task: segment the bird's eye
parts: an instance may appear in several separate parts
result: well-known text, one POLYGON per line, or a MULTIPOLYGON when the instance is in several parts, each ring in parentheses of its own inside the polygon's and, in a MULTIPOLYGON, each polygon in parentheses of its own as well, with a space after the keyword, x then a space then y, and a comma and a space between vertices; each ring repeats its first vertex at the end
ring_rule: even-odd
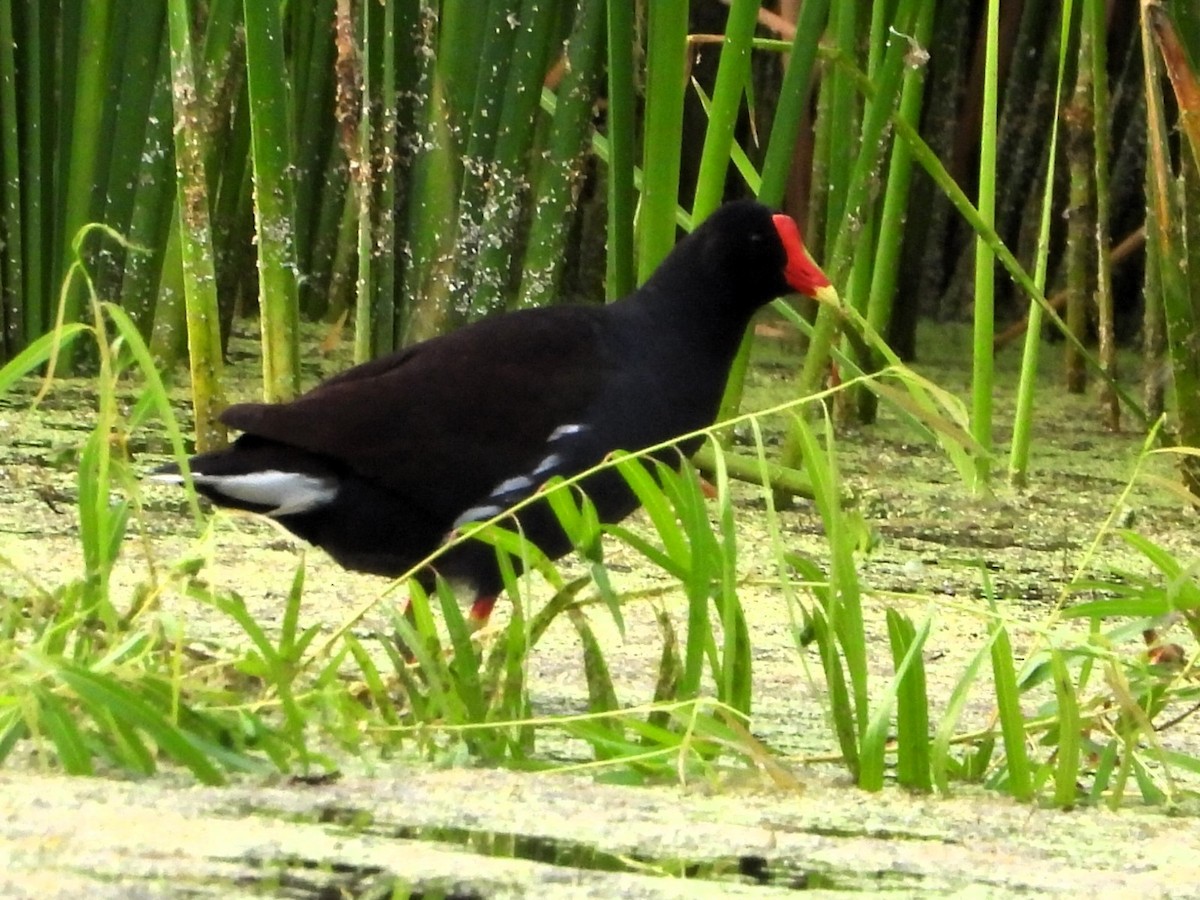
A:
POLYGON ((749 235, 749 241, 752 243, 761 243, 764 239, 764 234, 755 232, 749 235))

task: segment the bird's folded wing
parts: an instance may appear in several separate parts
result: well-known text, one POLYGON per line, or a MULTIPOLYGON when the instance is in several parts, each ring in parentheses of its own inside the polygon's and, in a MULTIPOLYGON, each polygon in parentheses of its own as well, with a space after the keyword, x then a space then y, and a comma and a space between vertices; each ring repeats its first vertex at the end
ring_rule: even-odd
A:
POLYGON ((562 315, 566 308, 552 308, 501 317, 426 342, 335 377, 290 404, 241 404, 225 410, 222 420, 234 428, 316 454, 373 483, 453 519, 490 497, 502 499, 585 459, 574 459, 587 451, 586 415, 595 398, 602 393, 611 368, 603 345, 601 316, 562 315))

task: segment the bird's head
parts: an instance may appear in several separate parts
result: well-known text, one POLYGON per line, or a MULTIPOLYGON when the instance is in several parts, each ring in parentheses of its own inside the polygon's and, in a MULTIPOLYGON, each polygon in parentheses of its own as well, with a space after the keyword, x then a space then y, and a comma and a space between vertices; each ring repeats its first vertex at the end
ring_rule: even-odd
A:
POLYGON ((807 253, 797 225, 788 215, 774 213, 765 206, 753 201, 736 201, 722 205, 699 226, 685 243, 691 245, 685 254, 701 270, 695 274, 709 282, 715 292, 721 284, 725 293, 737 295, 740 306, 747 302, 756 308, 777 297, 796 292, 826 303, 838 303, 838 295, 828 279, 807 253))

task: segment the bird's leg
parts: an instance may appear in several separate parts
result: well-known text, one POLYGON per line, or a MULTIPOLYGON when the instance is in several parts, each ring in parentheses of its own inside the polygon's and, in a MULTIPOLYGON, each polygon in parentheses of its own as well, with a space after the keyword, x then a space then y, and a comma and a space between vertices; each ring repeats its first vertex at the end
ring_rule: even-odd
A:
POLYGON ((481 594, 476 597, 468 613, 468 625, 473 633, 483 628, 487 623, 497 599, 497 595, 485 595, 481 594))
MULTIPOLYGON (((471 633, 476 633, 486 626, 498 596, 481 594, 476 597, 467 614, 467 625, 471 633)), ((405 620, 415 628, 416 623, 411 595, 405 605, 403 613, 405 620)), ((412 653, 398 634, 394 638, 406 661, 412 662, 414 658, 412 653)))

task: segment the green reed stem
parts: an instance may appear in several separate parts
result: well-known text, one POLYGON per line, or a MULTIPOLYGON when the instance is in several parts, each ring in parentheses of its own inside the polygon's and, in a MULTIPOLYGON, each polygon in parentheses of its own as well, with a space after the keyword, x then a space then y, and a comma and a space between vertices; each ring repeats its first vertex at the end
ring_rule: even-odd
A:
POLYGON ((40 303, 40 298, 21 295, 25 280, 22 241, 22 184, 18 173, 21 169, 19 127, 17 110, 15 46, 11 0, 0 0, 0 141, 3 145, 0 155, 0 172, 4 173, 3 184, 0 194, 0 218, 5 224, 4 266, 0 281, 0 321, 4 327, 0 335, 0 360, 17 354, 36 334, 29 329, 29 306, 40 303))
POLYGON ((542 305, 552 302, 556 293, 571 231, 569 225, 584 166, 584 151, 587 146, 600 64, 606 4, 603 0, 581 0, 567 48, 567 69, 559 88, 545 157, 538 171, 533 215, 525 251, 522 276, 516 302, 518 306, 542 305))
POLYGON ((638 233, 637 279, 645 282, 673 247, 675 242, 675 220, 680 170, 679 148, 682 140, 682 121, 686 84, 688 4, 685 0, 656 0, 647 9, 646 92, 644 123, 643 182, 638 233))
MULTIPOLYGON (((782 85, 764 158, 758 194, 759 201, 771 207, 779 207, 782 203, 803 116, 807 107, 817 49, 828 10, 828 0, 807 0, 801 8, 795 36, 791 44, 782 85)), ((718 421, 736 415, 741 406, 745 375, 749 365, 753 333, 748 330, 735 356, 720 407, 718 421)))
MULTIPOLYGON (((992 421, 994 306, 994 254, 989 242, 977 236, 975 262, 974 335, 972 392, 972 435, 985 452, 975 458, 975 492, 986 492, 990 475, 990 453, 992 445, 992 421)), ((998 87, 999 0, 988 0, 979 177, 978 212, 983 221, 990 227, 995 227, 995 218, 998 87)))
MULTIPOLYGON (((1034 394, 1043 320, 1042 307, 1031 301, 1029 311, 1013 427, 1013 433, 1009 466, 1009 481, 1018 488, 1026 485, 1031 437, 1034 394)), ((1060 118, 1056 113, 1051 126, 1047 168, 1033 278, 1033 282, 1039 290, 1044 290, 1049 256, 1049 237, 1053 204, 1054 181, 1060 118)), ((1069 33, 1072 20, 1073 0, 1064 0, 1062 14, 1058 72, 1055 99, 1055 110, 1061 109, 1064 79, 1068 61, 1069 33)))
POLYGON ((299 318, 294 241, 294 199, 291 173, 292 145, 282 24, 279 4, 258 0, 245 0, 244 7, 247 72, 251 114, 250 118, 259 273, 259 290, 264 400, 274 402, 291 399, 299 390, 299 318))
POLYGON ((723 198, 726 176, 737 120, 750 71, 752 43, 760 4, 757 0, 732 0, 727 20, 724 40, 721 45, 717 76, 712 94, 705 140, 702 150, 692 214, 693 226, 697 226, 718 207, 723 198))
POLYGON ((181 243, 183 285, 187 308, 187 327, 197 447, 201 452, 223 446, 226 436, 225 429, 216 419, 224 403, 221 378, 223 364, 221 350, 215 274, 204 165, 204 135, 197 97, 188 5, 186 0, 169 0, 168 11, 174 118, 176 177, 181 243))
POLYGON ((634 184, 635 146, 637 131, 634 63, 633 59, 635 35, 634 3, 607 2, 608 96, 608 162, 607 169, 608 215, 606 296, 611 300, 627 295, 635 287, 634 224, 637 195, 634 184))
MULTIPOLYGON (((105 107, 104 98, 110 84, 109 43, 106 39, 113 8, 109 0, 97 0, 83 4, 76 44, 63 47, 74 59, 73 105, 64 115, 67 144, 62 149, 65 161, 61 219, 57 231, 61 243, 55 277, 61 281, 72 259, 72 246, 77 234, 94 216, 92 200, 94 186, 100 174, 97 169, 98 145, 97 136, 101 134, 105 107)), ((66 321, 76 321, 80 313, 83 296, 76 287, 66 296, 66 321)), ((63 38, 67 41, 71 40, 69 32, 63 38)))

